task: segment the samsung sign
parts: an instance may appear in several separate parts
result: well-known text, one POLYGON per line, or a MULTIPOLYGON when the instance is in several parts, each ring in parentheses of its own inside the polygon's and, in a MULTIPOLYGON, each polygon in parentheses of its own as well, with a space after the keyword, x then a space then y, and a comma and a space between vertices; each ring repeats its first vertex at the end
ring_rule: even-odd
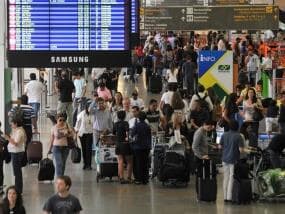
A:
POLYGON ((50 58, 50 62, 53 63, 89 63, 89 56, 51 56, 50 58))

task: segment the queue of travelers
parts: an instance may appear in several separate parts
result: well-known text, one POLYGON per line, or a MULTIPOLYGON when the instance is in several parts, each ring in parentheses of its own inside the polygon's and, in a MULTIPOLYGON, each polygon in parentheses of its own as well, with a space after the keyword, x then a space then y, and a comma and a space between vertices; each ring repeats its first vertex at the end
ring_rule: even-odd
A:
MULTIPOLYGON (((249 37, 244 41, 238 38, 233 46, 233 50, 239 64, 240 71, 246 71, 246 80, 239 82, 234 92, 222 99, 218 99, 212 88, 206 88, 198 84, 197 65, 197 51, 204 49, 217 50, 226 50, 231 48, 222 36, 212 34, 209 35, 209 43, 204 47, 199 46, 199 35, 195 35, 190 43, 184 45, 179 38, 171 35, 172 40, 167 41, 163 36, 149 36, 146 41, 145 46, 136 48, 137 60, 133 69, 137 70, 141 66, 145 67, 146 82, 148 86, 150 77, 155 73, 159 74, 165 83, 165 87, 160 100, 152 99, 148 103, 140 97, 139 91, 134 90, 130 97, 124 96, 117 89, 119 72, 115 69, 96 68, 92 70, 92 77, 94 88, 91 99, 87 98, 87 82, 78 72, 74 72, 74 80, 69 79, 67 71, 62 71, 55 88, 59 98, 57 109, 56 122, 50 131, 50 141, 48 153, 52 153, 55 165, 57 193, 46 202, 43 209, 47 213, 60 213, 57 204, 60 200, 72 206, 61 208, 66 213, 79 213, 82 209, 79 200, 70 194, 71 180, 66 174, 66 161, 69 154, 68 138, 79 138, 83 156, 83 170, 92 170, 92 151, 100 139, 101 134, 112 134, 117 137, 116 148, 116 153, 118 161, 118 176, 121 184, 149 184, 149 155, 152 144, 152 136, 162 130, 168 138, 179 132, 179 136, 184 136, 193 152, 197 166, 204 160, 211 159, 208 148, 209 133, 215 134, 217 125, 225 129, 219 144, 223 150, 222 159, 224 171, 224 179, 223 186, 225 203, 232 200, 232 193, 234 166, 241 157, 246 157, 246 147, 258 147, 259 123, 265 117, 266 123, 266 131, 270 138, 274 131, 281 132, 271 139, 268 149, 273 167, 284 167, 283 162, 280 157, 284 148, 285 114, 285 91, 280 93, 277 100, 270 100, 268 105, 264 105, 259 87, 260 70, 264 68, 269 75, 273 68, 270 50, 265 53, 258 53, 259 46, 249 37), (125 165, 127 169, 126 178, 124 170, 125 165), (274 127, 279 125, 279 130, 274 127)), ((11 157, 15 179, 15 186, 9 187, 4 202, 4 213, 25 213, 21 196, 23 189, 22 167, 26 149, 32 138, 33 133, 39 132, 37 125, 39 109, 39 102, 43 87, 36 80, 36 76, 33 72, 30 77, 31 81, 25 88, 25 94, 21 98, 21 104, 10 110, 12 134, 3 136, 11 157)))

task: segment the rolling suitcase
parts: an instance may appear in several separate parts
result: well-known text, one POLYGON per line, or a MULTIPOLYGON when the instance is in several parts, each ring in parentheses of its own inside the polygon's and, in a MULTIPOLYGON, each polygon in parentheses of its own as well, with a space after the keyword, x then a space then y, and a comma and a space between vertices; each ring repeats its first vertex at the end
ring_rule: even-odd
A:
POLYGON ((248 204, 251 202, 252 198, 252 190, 251 179, 234 179, 233 187, 232 192, 232 202, 238 204, 248 204))
POLYGON ((202 160, 202 162, 198 167, 196 182, 197 197, 198 201, 215 202, 217 197, 217 187, 216 172, 215 165, 212 160, 202 160))
POLYGON ((252 176, 250 172, 250 167, 246 160, 240 160, 239 162, 235 164, 234 171, 234 180, 232 192, 232 202, 238 204, 248 204, 251 202, 252 198, 252 189, 251 180, 252 176))
POLYGON ((161 164, 159 168, 159 176, 158 174, 159 179, 163 184, 163 186, 166 182, 170 182, 170 183, 175 185, 177 183, 184 183, 186 187, 190 179, 190 173, 189 164, 187 164, 187 159, 185 150, 185 146, 181 144, 177 144, 172 147, 173 148, 166 149, 164 153, 164 157, 161 160, 161 164))
POLYGON ((47 158, 44 159, 40 161, 39 166, 38 181, 52 181, 54 178, 55 172, 55 168, 53 164, 53 161, 47 157, 47 158))
POLYGON ((162 83, 162 79, 160 75, 154 74, 149 78, 149 83, 148 88, 149 86, 149 91, 153 93, 160 93, 162 90, 163 85, 162 83))
POLYGON ((43 146, 40 140, 40 134, 36 134, 38 135, 38 140, 32 140, 32 142, 28 144, 27 149, 27 160, 29 164, 38 163, 42 160, 43 146))

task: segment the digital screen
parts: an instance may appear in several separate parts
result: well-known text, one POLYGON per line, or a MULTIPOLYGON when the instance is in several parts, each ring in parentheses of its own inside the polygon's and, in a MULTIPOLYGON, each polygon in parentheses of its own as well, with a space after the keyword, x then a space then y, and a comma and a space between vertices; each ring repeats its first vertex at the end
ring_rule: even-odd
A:
MULTIPOLYGON (((120 66, 129 64, 130 60, 130 45, 131 21, 131 6, 130 0, 8 0, 8 64, 13 67, 42 66, 50 67, 55 66, 120 66), (114 60, 109 59, 113 56, 114 60)), ((136 25, 133 29, 136 30, 136 25)))
POLYGON ((137 33, 139 32, 138 28, 139 24, 139 0, 131 0, 131 33, 137 33))
POLYGON ((22 50, 50 50, 54 51, 67 50, 124 50, 128 49, 128 43, 127 39, 128 29, 125 16, 127 8, 124 0, 9 0, 9 50, 13 51, 22 50))

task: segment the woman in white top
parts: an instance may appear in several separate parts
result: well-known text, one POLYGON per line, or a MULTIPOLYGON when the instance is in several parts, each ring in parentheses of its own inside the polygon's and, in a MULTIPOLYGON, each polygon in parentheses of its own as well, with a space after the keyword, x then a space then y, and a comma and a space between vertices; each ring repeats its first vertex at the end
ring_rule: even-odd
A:
POLYGON ((169 68, 170 69, 167 69, 166 77, 168 82, 168 86, 170 84, 177 86, 177 79, 178 69, 176 68, 174 63, 172 62, 171 61, 169 68))
POLYGON ((257 97, 254 88, 249 88, 244 101, 243 102, 243 106, 244 122, 248 124, 249 131, 255 134, 255 142, 250 142, 250 146, 257 146, 258 142, 257 141, 258 137, 259 125, 259 121, 255 120, 254 115, 256 110, 257 111, 262 111, 263 110, 262 105, 260 101, 257 97))
POLYGON ((8 146, 8 150, 11 154, 11 157, 12 163, 15 179, 15 185, 17 190, 21 195, 23 188, 22 167, 22 163, 25 152, 24 154, 25 149, 26 135, 24 130, 22 127, 22 121, 15 118, 14 117, 11 121, 11 127, 12 129, 11 136, 5 135, 6 140, 10 141, 9 142, 8 146))
POLYGON ((87 169, 88 170, 92 170, 91 162, 92 158, 92 154, 93 134, 93 117, 88 110, 89 108, 90 103, 86 103, 85 108, 77 117, 77 121, 75 127, 76 134, 79 136, 81 144, 83 159, 83 170, 87 169))

